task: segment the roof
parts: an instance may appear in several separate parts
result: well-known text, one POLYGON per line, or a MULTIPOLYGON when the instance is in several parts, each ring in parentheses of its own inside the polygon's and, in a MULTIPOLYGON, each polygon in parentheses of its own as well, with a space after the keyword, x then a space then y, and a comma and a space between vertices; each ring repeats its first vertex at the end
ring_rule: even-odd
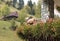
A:
POLYGON ((18 17, 18 13, 17 12, 13 12, 8 15, 5 17, 18 17))
POLYGON ((18 13, 17 12, 13 12, 8 15, 9 16, 14 16, 18 17, 18 13))
POLYGON ((9 18, 18 18, 18 13, 16 12, 11 12, 10 14, 6 16, 2 16, 0 19, 9 18))

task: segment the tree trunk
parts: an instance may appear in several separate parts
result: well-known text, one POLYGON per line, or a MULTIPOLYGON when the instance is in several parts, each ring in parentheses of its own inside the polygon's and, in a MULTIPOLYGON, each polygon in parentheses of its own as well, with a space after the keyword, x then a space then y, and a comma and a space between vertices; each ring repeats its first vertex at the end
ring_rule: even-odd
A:
POLYGON ((50 12, 49 18, 54 18, 54 0, 48 0, 48 4, 49 14, 50 12))

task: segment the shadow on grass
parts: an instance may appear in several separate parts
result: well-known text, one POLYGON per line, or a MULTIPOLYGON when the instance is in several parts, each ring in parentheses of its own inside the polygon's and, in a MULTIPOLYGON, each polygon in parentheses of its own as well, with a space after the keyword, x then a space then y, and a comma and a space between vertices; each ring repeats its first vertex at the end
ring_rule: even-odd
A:
POLYGON ((17 33, 18 37, 22 37, 20 38, 25 39, 25 35, 24 35, 21 33, 17 33))

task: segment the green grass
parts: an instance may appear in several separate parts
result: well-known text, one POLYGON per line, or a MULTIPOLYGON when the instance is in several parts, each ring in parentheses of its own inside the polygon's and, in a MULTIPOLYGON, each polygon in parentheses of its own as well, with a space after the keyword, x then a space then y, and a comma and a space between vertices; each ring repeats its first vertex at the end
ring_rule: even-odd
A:
POLYGON ((0 41, 26 41, 22 39, 17 36, 16 31, 12 31, 8 28, 11 26, 11 23, 6 21, 0 21, 0 41), (2 29, 5 28, 7 29, 2 29))

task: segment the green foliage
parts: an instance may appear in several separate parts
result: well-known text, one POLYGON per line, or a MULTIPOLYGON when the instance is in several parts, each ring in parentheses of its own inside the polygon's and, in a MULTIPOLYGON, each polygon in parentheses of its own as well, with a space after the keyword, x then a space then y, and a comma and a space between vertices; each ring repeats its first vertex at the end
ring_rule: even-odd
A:
POLYGON ((41 27, 39 23, 36 25, 23 25, 23 26, 19 28, 17 32, 20 33, 22 33, 25 37, 26 39, 26 37, 29 38, 30 37, 31 38, 35 37, 37 39, 42 35, 43 31, 43 27, 41 27))
POLYGON ((27 12, 25 8, 21 9, 23 10, 20 10, 18 19, 17 20, 22 23, 25 22, 25 18, 28 16, 27 12))
POLYGON ((9 9, 8 5, 4 5, 1 9, 0 13, 4 16, 9 14, 10 13, 10 9, 9 9))
POLYGON ((56 36, 60 35, 60 24, 59 20, 60 22, 59 18, 58 20, 54 20, 52 23, 46 22, 48 23, 39 23, 36 25, 25 25, 25 23, 22 27, 23 28, 21 32, 21 27, 20 29, 20 30, 17 30, 25 36, 29 38, 30 37, 31 38, 36 37, 34 38, 38 39, 42 36, 40 35, 44 35, 41 37, 45 37, 46 38, 50 35, 55 38, 56 36))
POLYGON ((32 8, 28 6, 30 5, 27 5, 27 9, 26 7, 28 14, 29 14, 34 16, 38 18, 42 17, 41 16, 41 2, 39 0, 37 5, 34 3, 32 7, 32 8))
POLYGON ((60 35, 60 19, 56 19, 53 23, 54 24, 52 24, 54 28, 55 26, 56 32, 57 33, 55 34, 60 35))
POLYGON ((31 15, 32 13, 31 14, 31 9, 28 5, 25 7, 27 11, 27 13, 31 15))
POLYGON ((33 5, 32 11, 33 9, 34 11, 34 13, 33 13, 35 17, 40 18, 41 16, 41 2, 39 0, 37 6, 35 2, 33 5))
POLYGON ((36 16, 40 18, 41 16, 41 1, 38 1, 38 4, 36 12, 37 11, 36 15, 37 13, 38 15, 36 16))
POLYGON ((33 33, 33 37, 39 38, 41 35, 43 31, 42 27, 43 29, 43 27, 40 26, 40 24, 35 25, 37 26, 33 26, 34 28, 33 27, 31 32, 33 33))

